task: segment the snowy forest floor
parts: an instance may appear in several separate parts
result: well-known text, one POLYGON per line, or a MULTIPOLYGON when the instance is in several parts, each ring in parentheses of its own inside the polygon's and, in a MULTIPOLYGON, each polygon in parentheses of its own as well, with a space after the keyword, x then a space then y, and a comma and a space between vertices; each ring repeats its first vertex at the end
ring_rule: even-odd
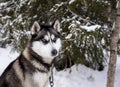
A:
MULTIPOLYGON (((93 70, 84 66, 85 65, 81 65, 79 64, 76 68, 75 64, 72 68, 71 66, 71 69, 67 69, 62 71, 59 71, 59 72, 54 69, 54 83, 55 83, 54 87, 106 87, 107 75, 107 71, 108 67, 107 65, 103 71, 101 71, 93 70), (71 74, 70 71, 70 70, 72 70, 71 74)), ((0 48, 0 76, 4 70, 8 65, 8 64, 16 58, 17 58, 18 54, 19 55, 16 51, 15 53, 11 52, 11 48, 9 47, 8 47, 4 49, 2 48, 0 48)), ((120 57, 118 57, 116 69, 115 83, 115 87, 120 87, 120 57)))

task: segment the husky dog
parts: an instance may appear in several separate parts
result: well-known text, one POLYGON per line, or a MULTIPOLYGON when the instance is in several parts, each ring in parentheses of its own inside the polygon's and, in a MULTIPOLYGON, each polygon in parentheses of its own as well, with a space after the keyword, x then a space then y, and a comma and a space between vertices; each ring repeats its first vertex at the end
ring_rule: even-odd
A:
POLYGON ((6 69, 3 73, 0 78, 0 87, 47 87, 48 85, 49 78, 51 75, 51 66, 54 60, 59 54, 59 52, 61 48, 60 30, 60 25, 59 21, 56 20, 52 25, 39 25, 38 22, 34 22, 34 23, 31 28, 31 38, 30 38, 28 43, 26 47, 17 59, 12 62, 6 69))

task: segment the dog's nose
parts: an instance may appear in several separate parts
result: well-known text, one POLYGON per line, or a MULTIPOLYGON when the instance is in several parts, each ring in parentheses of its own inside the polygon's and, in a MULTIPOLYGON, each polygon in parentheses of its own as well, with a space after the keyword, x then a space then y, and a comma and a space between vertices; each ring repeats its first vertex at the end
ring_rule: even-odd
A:
POLYGON ((53 56, 57 55, 57 51, 58 50, 54 49, 53 48, 52 53, 53 56))

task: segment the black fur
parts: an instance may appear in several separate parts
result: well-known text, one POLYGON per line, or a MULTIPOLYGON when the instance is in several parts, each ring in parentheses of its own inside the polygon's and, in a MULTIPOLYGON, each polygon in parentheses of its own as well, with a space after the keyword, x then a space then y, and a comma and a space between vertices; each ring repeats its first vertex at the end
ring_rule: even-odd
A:
MULTIPOLYGON (((55 60, 54 59, 56 58, 53 59, 51 63, 47 63, 47 61, 45 62, 42 57, 33 51, 31 47, 32 47, 32 43, 35 41, 39 41, 41 40, 45 45, 47 42, 42 40, 43 37, 44 39, 44 35, 46 35, 48 31, 50 34, 54 34, 56 38, 60 38, 60 33, 54 30, 53 27, 54 26, 45 25, 41 25, 40 28, 40 32, 34 31, 38 33, 32 34, 31 33, 32 38, 30 39, 28 44, 26 48, 27 50, 27 51, 25 50, 21 53, 19 57, 11 63, 9 65, 5 70, 3 73, 0 77, 0 87, 26 87, 21 84, 24 83, 25 79, 30 77, 28 76, 30 75, 32 79, 32 77, 34 73, 39 72, 42 74, 42 73, 46 73, 46 74, 50 73, 50 68, 55 60), (25 54, 23 53, 26 52, 25 54), (28 58, 25 57, 27 56, 28 58), (27 76, 29 77, 26 77, 27 76)), ((34 82, 32 83, 31 83, 34 87, 38 87, 36 83, 34 82)), ((51 40, 54 42, 57 40, 51 40)), ((40 49, 43 50, 45 49, 40 49)), ((35 28, 37 28, 36 26, 35 28)), ((29 82, 31 82, 30 80, 29 82)))
POLYGON ((20 84, 18 85, 20 86, 17 86, 18 87, 22 87, 22 85, 20 79, 17 77, 16 76, 15 69, 14 71, 13 65, 16 60, 14 61, 7 67, 3 73, 0 78, 0 87, 16 87, 16 86, 16 85, 20 84), (14 84, 13 86, 13 81, 14 82, 17 82, 15 83, 14 84))
MULTIPOLYGON (((50 70, 51 64, 49 64, 42 60, 44 59, 36 53, 31 49, 30 52, 31 56, 31 60, 34 60, 39 63, 43 65, 41 66, 44 66, 47 70, 48 72, 50 70)), ((42 70, 40 71, 47 72, 43 70, 42 70)))
POLYGON ((54 34, 56 38, 60 38, 60 33, 54 30, 52 26, 46 25, 41 25, 40 33, 39 31, 37 34, 33 34, 32 37, 31 41, 37 41, 42 39, 42 37, 43 39, 45 34, 46 36, 47 32, 50 32, 50 34, 54 34))
POLYGON ((41 73, 45 73, 49 72, 51 65, 52 64, 49 64, 45 63, 42 59, 42 57, 41 57, 31 50, 30 52, 31 54, 31 61, 34 60, 37 62, 38 62, 47 69, 47 71, 40 69, 37 68, 31 64, 32 63, 28 61, 24 56, 24 55, 21 54, 16 60, 11 63, 10 64, 3 73, 0 78, 0 87, 16 87, 16 84, 15 86, 16 83, 17 84, 17 87, 23 87, 19 78, 18 78, 16 73, 13 67, 14 64, 17 60, 20 68, 20 70, 23 72, 21 73, 23 76, 25 80, 25 73, 27 73, 31 74, 31 75, 37 71, 40 71, 41 73), (14 84, 14 85, 13 85, 12 81, 13 82, 17 82, 15 83, 14 84))

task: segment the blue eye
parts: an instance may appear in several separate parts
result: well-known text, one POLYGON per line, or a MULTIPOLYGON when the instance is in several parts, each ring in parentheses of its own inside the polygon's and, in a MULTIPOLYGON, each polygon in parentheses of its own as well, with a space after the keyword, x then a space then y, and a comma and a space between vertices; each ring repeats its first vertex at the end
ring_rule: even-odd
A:
POLYGON ((41 40, 44 44, 48 44, 46 43, 50 42, 45 39, 41 39, 41 40))
POLYGON ((57 39, 55 38, 51 41, 55 43, 57 39))

